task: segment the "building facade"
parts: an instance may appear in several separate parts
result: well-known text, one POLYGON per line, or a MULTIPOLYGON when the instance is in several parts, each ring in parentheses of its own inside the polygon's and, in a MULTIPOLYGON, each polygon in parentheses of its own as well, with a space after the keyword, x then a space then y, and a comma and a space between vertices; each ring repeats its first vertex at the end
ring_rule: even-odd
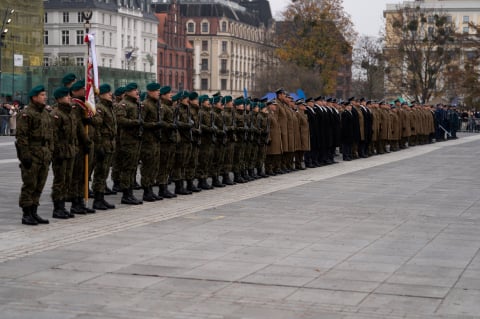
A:
POLYGON ((85 29, 82 12, 91 10, 92 14, 90 32, 95 33, 97 56, 99 66, 108 68, 156 73, 157 67, 157 30, 158 22, 151 8, 151 0, 88 0, 82 1, 44 0, 44 32, 43 37, 44 51, 43 66, 70 65, 82 66, 86 64, 87 50, 84 43, 85 29))
MULTIPOLYGON (((248 93, 255 91, 255 76, 256 70, 273 49, 272 45, 267 42, 268 34, 272 32, 271 24, 272 22, 269 2, 265 0, 248 1, 244 3, 240 1, 214 0, 183 0, 178 3, 180 15, 187 39, 193 51, 193 89, 202 93, 210 94, 220 91, 225 94, 238 95, 243 95, 246 89, 248 93)), ((154 2, 155 11, 159 13, 166 12, 171 1, 160 1, 154 2)))
POLYGON ((174 0, 165 7, 165 12, 155 13, 159 22, 158 26, 157 73, 158 82, 162 84, 171 86, 174 91, 186 90, 193 91, 193 49, 190 42, 187 39, 184 18, 181 16, 179 4, 174 0))

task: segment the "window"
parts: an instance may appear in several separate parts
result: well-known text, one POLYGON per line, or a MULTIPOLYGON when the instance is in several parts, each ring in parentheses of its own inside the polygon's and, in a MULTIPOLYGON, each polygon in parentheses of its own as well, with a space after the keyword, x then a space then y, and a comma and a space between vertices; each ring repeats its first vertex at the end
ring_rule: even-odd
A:
POLYGON ((434 27, 429 26, 428 29, 428 33, 429 35, 433 35, 434 31, 434 27))
POLYGON ((133 38, 133 42, 132 46, 135 47, 137 47, 137 38, 135 35, 133 38))
POLYGON ((79 66, 84 66, 84 58, 82 57, 77 57, 76 60, 76 65, 79 66))
MULTIPOLYGON (((82 12, 78 12, 77 17, 77 22, 79 23, 83 23, 84 21, 83 17, 82 12)), ((103 19, 103 14, 102 16, 102 21, 103 19)))
POLYGON ((463 27, 463 33, 469 33, 469 27, 467 26, 465 27, 463 27))
POLYGON ((50 64, 50 59, 48 57, 44 57, 43 60, 43 65, 45 66, 49 66, 50 64))
POLYGON ((124 34, 122 34, 121 37, 121 48, 124 48, 125 47, 124 42, 124 34))
POLYGON ((224 74, 227 73, 227 59, 221 59, 221 64, 220 73, 224 74))
POLYGON ((69 31, 67 30, 62 30, 62 45, 69 45, 69 31))
POLYGON ((221 79, 221 89, 222 91, 226 91, 227 89, 227 79, 221 79))
POLYGON ((221 24, 221 31, 223 32, 227 32, 227 22, 223 21, 221 24))
POLYGON ((170 54, 169 55, 169 66, 172 66, 173 64, 173 60, 172 56, 174 55, 170 54))
POLYGON ((464 24, 468 24, 469 22, 469 16, 463 16, 463 22, 464 24))
POLYGON ((208 33, 209 31, 209 26, 208 22, 202 22, 201 27, 202 34, 203 33, 208 33))
POLYGON ((109 59, 109 67, 112 68, 113 66, 113 60, 111 59, 109 59))
POLYGON ((201 70, 208 70, 208 59, 202 59, 201 62, 201 70))
POLYGON ((180 67, 183 68, 184 68, 184 57, 182 54, 180 62, 181 62, 181 63, 180 67))
POLYGON ((151 53, 152 49, 152 41, 150 38, 149 45, 149 50, 151 53))
POLYGON ((46 11, 44 14, 44 23, 48 23, 48 14, 46 11))
POLYGON ((48 45, 48 31, 44 31, 44 45, 48 45))
POLYGON ((101 66, 103 66, 104 68, 105 64, 105 58, 102 58, 102 62, 101 66))
POLYGON ((159 66, 163 66, 163 53, 160 53, 159 56, 159 66))
POLYGON ((105 43, 105 31, 102 31, 102 44, 104 47, 105 43))
POLYGON ((111 32, 109 34, 109 47, 112 47, 112 38, 113 36, 111 32))
POLYGON ((61 65, 65 65, 64 66, 69 64, 69 58, 67 57, 61 57, 60 59, 61 65))
POLYGON ((434 17, 431 15, 430 14, 427 18, 427 22, 430 24, 434 23, 434 17))
POLYGON ((201 90, 208 90, 208 79, 201 79, 201 90))
POLYGON ((143 40, 143 50, 146 51, 146 46, 147 40, 145 37, 143 40))
POLYGON ((105 15, 106 14, 102 13, 102 24, 105 24, 105 15))
POLYGON ((82 30, 77 30, 76 33, 76 44, 79 45, 84 44, 84 31, 82 30))
POLYGON ((69 12, 63 12, 63 23, 68 23, 69 21, 69 12))
POLYGON ((450 15, 448 16, 446 16, 447 23, 452 23, 452 16, 450 15))
POLYGON ((204 41, 206 40, 202 41, 202 51, 208 51, 208 41, 204 41))
POLYGON ((227 51, 228 45, 227 41, 222 41, 222 52, 226 53, 227 51))
POLYGON ((179 67, 179 57, 177 53, 175 56, 175 67, 179 67))
POLYGON ((131 36, 129 35, 127 35, 127 47, 130 47, 131 45, 131 36))
POLYGON ((190 33, 194 33, 195 31, 195 24, 193 22, 189 22, 188 24, 187 22, 187 32, 190 33))

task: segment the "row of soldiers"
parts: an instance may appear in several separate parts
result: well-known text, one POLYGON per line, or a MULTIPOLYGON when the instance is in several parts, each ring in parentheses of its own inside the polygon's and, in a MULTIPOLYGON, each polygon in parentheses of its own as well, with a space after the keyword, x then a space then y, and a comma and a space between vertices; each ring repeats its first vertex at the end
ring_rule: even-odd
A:
POLYGON ((34 87, 30 93, 30 104, 20 116, 16 143, 24 183, 20 197, 20 205, 23 210, 22 223, 32 225, 49 222, 37 215, 39 198, 44 186, 50 162, 54 173, 52 192, 53 218, 71 218, 78 214, 84 214, 116 207, 105 200, 105 192, 110 193, 106 181, 111 172, 114 188, 122 192, 121 203, 133 205, 225 186, 302 169, 335 163, 334 158, 337 146, 341 146, 344 160, 384 153, 388 143, 393 149, 424 142, 431 131, 427 123, 417 125, 415 118, 428 114, 420 107, 395 107, 353 98, 343 103, 324 97, 294 100, 283 88, 276 91, 276 98, 269 100, 234 98, 217 94, 211 97, 194 92, 180 91, 174 95, 170 87, 154 83, 147 84, 145 100, 141 101, 138 87, 134 82, 113 91, 109 84, 100 85, 95 114, 91 113, 85 100, 85 83, 67 75, 63 86, 54 91, 56 103, 49 115, 45 110, 46 96, 44 86, 34 87), (85 173, 92 176, 93 208, 86 207, 83 196, 86 188, 85 173), (138 199, 133 193, 139 166, 144 198, 138 199), (170 181, 175 182, 175 190, 171 193, 167 187, 170 181), (65 202, 72 202, 70 210, 65 209, 65 202), (158 186, 158 191, 154 192, 153 186, 158 186))

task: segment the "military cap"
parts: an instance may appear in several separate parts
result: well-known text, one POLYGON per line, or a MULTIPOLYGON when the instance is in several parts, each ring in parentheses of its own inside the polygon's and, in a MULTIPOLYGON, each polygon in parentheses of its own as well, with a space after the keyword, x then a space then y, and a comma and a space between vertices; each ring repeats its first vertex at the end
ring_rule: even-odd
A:
POLYGON ((182 90, 184 91, 180 91, 177 93, 178 97, 179 100, 187 98, 189 98, 189 92, 186 90, 182 90))
POLYGON ((258 106, 260 109, 264 109, 266 106, 267 105, 263 102, 258 102, 258 106))
POLYGON ((111 92, 111 86, 109 84, 105 83, 105 84, 100 85, 99 89, 99 93, 100 95, 103 94, 110 92, 111 92))
POLYGON ((228 103, 232 101, 232 97, 230 96, 226 96, 221 99, 222 104, 224 104, 228 103))
POLYGON ((54 92, 54 97, 55 99, 59 99, 64 97, 68 95, 69 95, 70 91, 68 88, 64 87, 58 87, 54 92))
POLYGON ((81 89, 85 87, 85 82, 84 80, 80 80, 76 82, 71 86, 70 91, 76 91, 81 89))
POLYGON ((401 100, 397 99, 392 102, 396 103, 399 103, 400 101, 401 100))
POLYGON ((408 106, 408 103, 405 101, 401 103, 401 106, 405 106, 404 105, 408 106))
POLYGON ((214 97, 221 97, 221 92, 219 91, 215 93, 211 96, 214 97))
POLYGON ((160 88, 160 94, 163 95, 167 94, 171 92, 171 87, 169 86, 164 86, 160 88))
POLYGON ((362 99, 361 97, 359 101, 362 102, 366 101, 366 100, 363 96, 362 99))
POLYGON ((140 95, 140 101, 144 101, 147 96, 147 92, 142 92, 140 95))
POLYGON ((366 100, 366 105, 371 105, 372 103, 371 99, 370 101, 369 99, 367 102, 366 100))
POLYGON ((306 99, 305 102, 313 102, 314 101, 313 97, 310 97, 306 99))
POLYGON ((385 104, 385 102, 386 101, 382 100, 377 103, 379 104, 385 104))
POLYGON ((239 97, 234 100, 234 105, 236 106, 245 104, 245 102, 243 98, 244 97, 239 97))
POLYGON ((133 83, 128 83, 125 87, 126 92, 127 92, 138 89, 138 87, 137 83, 131 82, 133 83))
POLYGON ((176 93, 178 94, 173 95, 172 98, 172 102, 178 101, 179 97, 179 92, 176 93))
POLYGON ((314 97, 314 101, 326 100, 325 99, 325 97, 323 96, 319 96, 315 98, 314 97))
POLYGON ((43 85, 39 85, 34 87, 29 91, 29 98, 39 95, 41 92, 45 91, 45 87, 43 85))
POLYGON ((194 100, 198 98, 199 96, 197 92, 193 91, 191 92, 190 92, 188 96, 190 100, 194 100))
POLYGON ((259 102, 264 103, 266 103, 268 100, 269 99, 265 97, 265 98, 260 99, 259 102))
POLYGON ((305 103, 304 99, 302 98, 298 99, 295 101, 296 106, 297 105, 305 103))
POLYGON ((348 97, 348 102, 354 101, 355 99, 355 97, 353 96, 349 98, 348 97))
POLYGON ((62 79, 62 84, 66 85, 76 80, 76 75, 72 73, 69 73, 65 75, 64 76, 62 79))
POLYGON ((274 104, 272 105, 277 105, 277 103, 275 99, 273 99, 269 100, 266 104, 268 106, 274 104))
POLYGON ((209 96, 207 95, 202 95, 198 97, 200 103, 202 103, 206 100, 209 100, 209 96))
POLYGON ((280 88, 275 91, 275 92, 277 95, 282 93, 285 94, 287 93, 285 89, 284 88, 280 88))
POLYGON ((147 84, 146 89, 148 91, 155 91, 159 90, 161 86, 159 85, 161 84, 154 82, 150 82, 152 83, 147 84))
POLYGON ((219 103, 221 99, 221 97, 219 96, 213 96, 211 99, 211 103, 214 104, 219 103))
POLYGON ((330 97, 326 99, 326 102, 332 102, 333 100, 334 99, 330 97))
POLYGON ((116 96, 119 96, 125 93, 125 87, 119 87, 114 91, 114 95, 116 96))

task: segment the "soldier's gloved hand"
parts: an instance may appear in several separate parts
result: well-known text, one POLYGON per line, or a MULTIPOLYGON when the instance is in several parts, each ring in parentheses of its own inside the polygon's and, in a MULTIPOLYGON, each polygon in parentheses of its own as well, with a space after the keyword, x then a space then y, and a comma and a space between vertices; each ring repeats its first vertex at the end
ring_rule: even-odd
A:
POLYGON ((93 121, 91 117, 85 117, 87 118, 82 118, 82 120, 81 120, 84 125, 90 125, 94 122, 93 121))
POLYGON ((33 162, 31 158, 25 158, 21 161, 21 165, 22 164, 24 168, 29 169, 33 166, 32 165, 33 162))

